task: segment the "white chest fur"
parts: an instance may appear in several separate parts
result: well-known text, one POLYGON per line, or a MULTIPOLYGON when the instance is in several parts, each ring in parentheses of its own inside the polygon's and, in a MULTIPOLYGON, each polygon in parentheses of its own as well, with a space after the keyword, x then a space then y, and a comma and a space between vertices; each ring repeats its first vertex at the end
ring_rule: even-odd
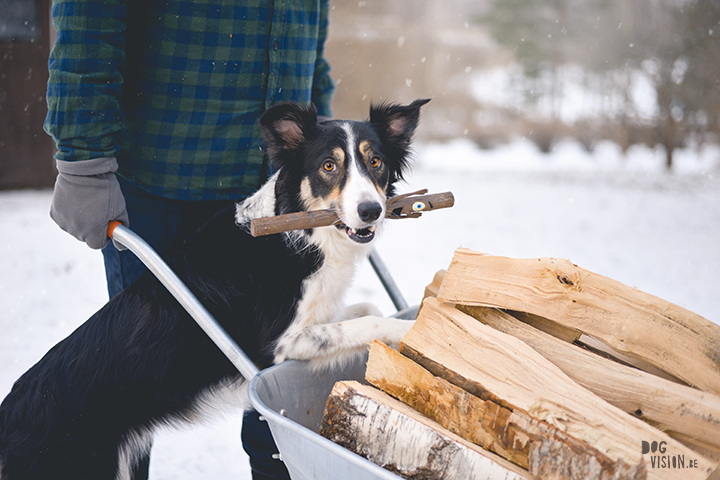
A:
POLYGON ((345 350, 348 338, 342 323, 347 320, 344 304, 344 295, 353 278, 357 262, 367 255, 369 247, 349 241, 344 233, 333 227, 316 228, 308 239, 323 253, 323 262, 319 269, 303 281, 301 298, 298 303, 295 317, 287 329, 278 339, 275 351, 276 364, 290 358, 301 359, 312 359, 319 363, 333 362, 339 360, 338 349, 345 350))
POLYGON ((333 227, 316 228, 309 239, 312 244, 316 245, 323 255, 323 262, 320 268, 303 282, 302 295, 293 324, 300 326, 333 323, 342 319, 342 313, 344 305, 344 296, 353 279, 357 263, 367 256, 370 247, 351 242, 344 233, 333 227))

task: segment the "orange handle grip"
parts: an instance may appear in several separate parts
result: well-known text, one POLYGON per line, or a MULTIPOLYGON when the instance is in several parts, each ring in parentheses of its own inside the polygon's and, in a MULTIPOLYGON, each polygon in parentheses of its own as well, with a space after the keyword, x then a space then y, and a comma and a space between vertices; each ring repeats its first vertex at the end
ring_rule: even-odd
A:
POLYGON ((110 221, 108 225, 107 235, 109 238, 113 238, 113 232, 115 228, 119 225, 121 225, 121 222, 117 221, 113 220, 115 221, 110 221))

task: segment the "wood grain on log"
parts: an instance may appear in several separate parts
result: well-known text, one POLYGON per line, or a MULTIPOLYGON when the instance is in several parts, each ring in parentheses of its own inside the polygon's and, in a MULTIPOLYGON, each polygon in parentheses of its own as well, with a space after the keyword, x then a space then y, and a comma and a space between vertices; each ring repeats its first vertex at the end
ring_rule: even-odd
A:
POLYGON ((698 315, 671 303, 574 265, 567 260, 538 258, 521 260, 480 254, 466 249, 457 249, 439 292, 438 299, 448 303, 493 307, 526 312, 552 320, 570 329, 576 329, 601 341, 623 354, 645 361, 695 387, 720 395, 720 327, 698 315))
MULTIPOLYGON (((665 434, 611 405, 577 384, 557 367, 519 339, 497 331, 452 307, 441 303, 436 299, 428 298, 416 323, 402 341, 400 351, 434 374, 460 387, 478 397, 525 410, 533 417, 560 428, 563 432, 585 442, 617 462, 623 461, 631 468, 646 468, 648 478, 677 478, 677 470, 651 468, 649 454, 646 459, 640 450, 641 442, 664 441, 670 455, 681 455, 696 462, 697 468, 683 471, 683 478, 705 478, 716 470, 718 464, 694 452, 665 434)), ((531 473, 533 458, 540 462, 549 460, 540 456, 531 458, 531 473)))
POLYGON ((720 450, 720 397, 707 392, 674 383, 634 368, 623 365, 576 346, 567 343, 532 327, 496 308, 459 306, 457 308, 497 330, 520 339, 557 366, 571 378, 581 385, 613 405, 646 421, 674 437, 690 438, 720 450))
POLYGON ((529 472, 541 478, 585 480, 646 478, 643 467, 632 468, 622 461, 614 461, 596 449, 566 434, 557 427, 533 418, 524 410, 481 399, 434 375, 398 352, 376 341, 371 348, 366 375, 366 379, 372 384, 462 437, 487 449, 525 468, 532 468, 529 472))
MULTIPOLYGON (((337 382, 329 396, 320 431, 322 435, 377 464, 405 478, 416 480, 510 480, 531 479, 531 475, 499 457, 461 438, 402 403, 372 387, 355 382, 337 382)), ((352 472, 347 472, 347 478, 352 478, 352 472)))

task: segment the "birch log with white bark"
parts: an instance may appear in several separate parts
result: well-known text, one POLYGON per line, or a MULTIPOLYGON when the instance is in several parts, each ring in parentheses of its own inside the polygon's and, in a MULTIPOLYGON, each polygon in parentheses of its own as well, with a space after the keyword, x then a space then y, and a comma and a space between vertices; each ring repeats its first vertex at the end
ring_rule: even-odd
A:
MULTIPOLYGON (((416 411, 373 387, 350 381, 336 383, 328 399, 320 430, 320 434, 377 464, 407 479, 420 480, 530 480, 532 476, 508 462, 468 442, 421 415, 416 411)), ((347 478, 352 478, 352 472, 347 472, 347 478)))

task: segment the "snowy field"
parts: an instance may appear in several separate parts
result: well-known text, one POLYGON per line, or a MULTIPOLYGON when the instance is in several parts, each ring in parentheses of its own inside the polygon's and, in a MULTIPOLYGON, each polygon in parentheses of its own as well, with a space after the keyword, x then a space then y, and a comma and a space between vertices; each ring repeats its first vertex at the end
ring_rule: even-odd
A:
MULTIPOLYGON (((437 269, 447 268, 454 250, 460 246, 492 254, 516 257, 561 257, 596 272, 678 304, 720 324, 720 148, 678 151, 675 174, 667 174, 663 169, 664 152, 633 147, 625 158, 611 144, 600 145, 591 156, 571 142, 562 143, 549 155, 542 155, 527 141, 519 140, 491 151, 480 151, 467 141, 419 146, 415 170, 399 192, 428 188, 432 192, 453 191, 456 207, 427 214, 420 219, 390 222, 377 247, 409 303, 417 303, 437 269)), ((42 355, 105 303, 106 295, 101 256, 60 231, 48 217, 51 191, 0 192, 0 392, 3 399, 16 379, 42 355)), ((151 477, 155 480, 210 478, 219 479, 250 479, 249 469, 239 438, 241 415, 226 415, 207 425, 164 431, 156 439, 151 462, 151 477)), ((348 301, 375 301, 386 314, 393 313, 392 305, 368 265, 362 267, 348 301)))

